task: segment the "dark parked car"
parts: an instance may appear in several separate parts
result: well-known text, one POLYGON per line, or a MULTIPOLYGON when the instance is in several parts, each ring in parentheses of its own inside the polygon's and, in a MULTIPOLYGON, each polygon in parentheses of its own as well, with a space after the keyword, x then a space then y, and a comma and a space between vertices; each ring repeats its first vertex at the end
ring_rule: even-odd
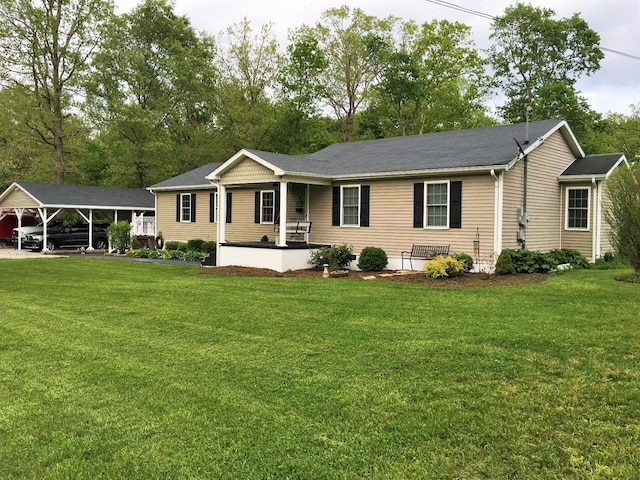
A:
MULTIPOLYGON (((77 224, 73 226, 57 226, 47 229, 47 250, 54 250, 58 248, 72 248, 89 247, 89 224, 77 224)), ((97 224, 93 223, 93 247, 97 249, 105 249, 108 247, 107 230, 108 224, 97 224)), ((39 231, 26 234, 22 242, 22 247, 24 248, 38 251, 43 249, 43 231, 39 231)))

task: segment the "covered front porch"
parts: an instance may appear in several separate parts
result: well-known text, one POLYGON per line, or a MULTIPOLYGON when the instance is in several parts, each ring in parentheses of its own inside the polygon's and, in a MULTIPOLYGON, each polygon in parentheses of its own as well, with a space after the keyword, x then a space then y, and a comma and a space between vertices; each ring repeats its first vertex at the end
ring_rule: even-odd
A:
POLYGON ((281 272, 311 268, 310 257, 311 251, 322 247, 322 245, 302 242, 290 242, 284 247, 271 242, 228 242, 218 246, 219 260, 216 265, 223 266, 239 266, 265 268, 281 272))
POLYGON ((216 264, 223 267, 232 265, 267 268, 281 272, 309 268, 311 251, 322 246, 312 243, 313 219, 310 214, 311 186, 329 187, 332 180, 321 174, 291 174, 254 152, 242 151, 206 177, 217 184, 217 239, 216 264))

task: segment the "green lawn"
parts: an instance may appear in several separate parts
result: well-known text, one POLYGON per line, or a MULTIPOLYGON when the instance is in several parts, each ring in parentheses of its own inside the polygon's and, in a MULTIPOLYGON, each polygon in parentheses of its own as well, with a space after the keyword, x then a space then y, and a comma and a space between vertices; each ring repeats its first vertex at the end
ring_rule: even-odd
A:
POLYGON ((195 267, 121 262, 87 258, 0 260, 0 479, 264 479, 268 478, 327 479, 534 479, 637 478, 640 467, 640 285, 616 282, 612 271, 578 271, 556 276, 534 286, 470 289, 438 289, 392 282, 324 279, 218 277, 198 274, 195 267))

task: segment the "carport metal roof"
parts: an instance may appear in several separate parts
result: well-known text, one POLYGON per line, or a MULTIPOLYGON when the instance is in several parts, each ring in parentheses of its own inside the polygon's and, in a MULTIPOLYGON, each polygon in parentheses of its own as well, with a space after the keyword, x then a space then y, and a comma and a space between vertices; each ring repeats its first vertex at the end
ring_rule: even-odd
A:
POLYGON ((46 227, 49 221, 62 209, 75 209, 88 223, 92 224, 93 210, 107 210, 115 212, 114 216, 117 221, 117 211, 145 212, 150 211, 155 212, 155 196, 150 192, 144 189, 58 184, 23 182, 13 182, 0 196, 0 212, 6 210, 13 210, 18 217, 19 226, 21 226, 21 218, 26 210, 37 210, 44 223, 44 235, 46 243, 46 227), (89 211, 89 215, 85 216, 84 211, 89 211))

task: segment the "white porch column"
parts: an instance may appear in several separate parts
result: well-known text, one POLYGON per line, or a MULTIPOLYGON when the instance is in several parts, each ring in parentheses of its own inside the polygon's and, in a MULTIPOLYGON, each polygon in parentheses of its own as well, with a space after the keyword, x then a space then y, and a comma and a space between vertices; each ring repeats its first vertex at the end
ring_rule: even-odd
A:
POLYGON ((218 244, 226 242, 226 229, 227 207, 227 196, 226 187, 223 185, 218 185, 218 220, 218 244))
POLYGON ((287 182, 281 181, 279 190, 280 196, 279 233, 279 238, 278 245, 282 247, 287 246, 286 237, 287 234, 286 229, 287 215, 287 182))

